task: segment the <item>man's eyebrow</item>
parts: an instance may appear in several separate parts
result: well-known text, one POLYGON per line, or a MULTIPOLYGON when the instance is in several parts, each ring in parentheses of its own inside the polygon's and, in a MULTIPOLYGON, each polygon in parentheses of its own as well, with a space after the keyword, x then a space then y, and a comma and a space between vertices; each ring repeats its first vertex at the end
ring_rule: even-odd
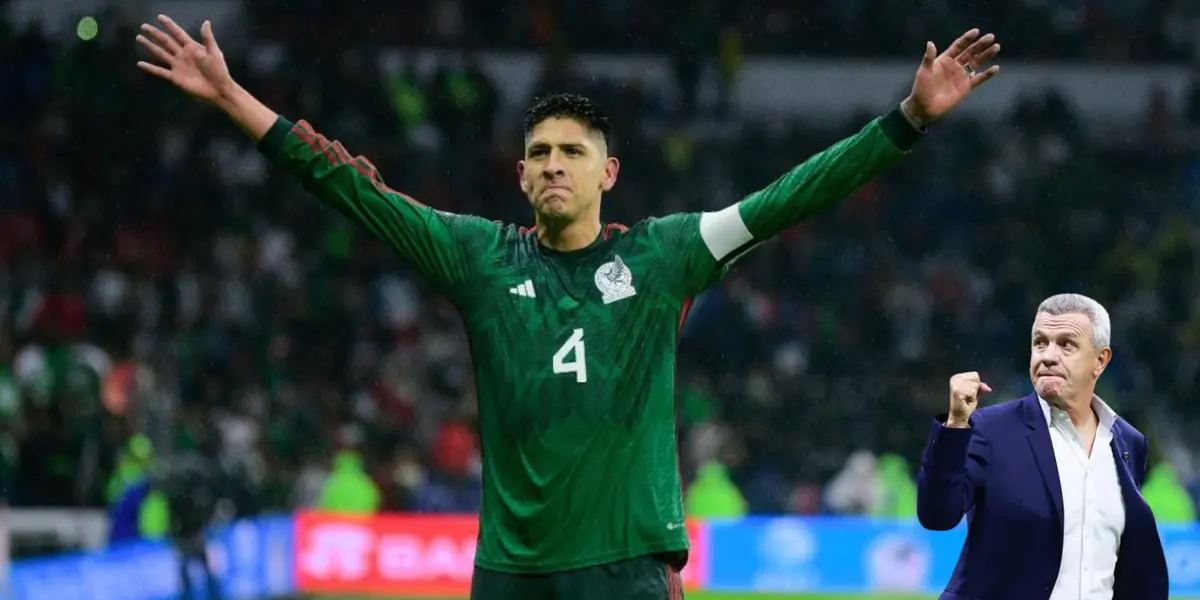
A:
MULTIPOLYGON (((586 144, 579 142, 561 142, 557 144, 553 144, 560 148, 569 149, 575 149, 582 150, 587 148, 586 144)), ((535 149, 543 150, 552 146, 550 143, 542 140, 537 140, 527 144, 526 150, 535 149)))
POLYGON ((1056 335, 1052 336, 1043 330, 1039 329, 1034 329, 1032 333, 1032 337, 1037 338, 1041 337, 1044 338, 1059 337, 1078 338, 1082 337, 1079 332, 1072 330, 1068 330, 1056 335))

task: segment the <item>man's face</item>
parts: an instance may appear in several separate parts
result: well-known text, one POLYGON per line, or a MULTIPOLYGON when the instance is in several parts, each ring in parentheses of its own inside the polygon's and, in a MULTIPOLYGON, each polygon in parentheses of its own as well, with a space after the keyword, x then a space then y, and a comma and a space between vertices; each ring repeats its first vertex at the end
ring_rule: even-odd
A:
POLYGON ((517 164, 521 188, 540 217, 546 221, 569 222, 597 210, 601 193, 610 190, 615 183, 619 165, 616 159, 608 156, 602 137, 589 131, 583 123, 569 118, 552 118, 539 123, 527 137, 524 159, 517 164))
POLYGON ((1107 348, 1096 348, 1092 340, 1092 326, 1088 317, 1083 314, 1074 313, 1055 316, 1039 312, 1036 316, 1033 328, 1030 363, 1030 376, 1037 394, 1047 400, 1071 398, 1081 393, 1091 394, 1096 381, 1104 370, 1111 358, 1111 350, 1107 348))

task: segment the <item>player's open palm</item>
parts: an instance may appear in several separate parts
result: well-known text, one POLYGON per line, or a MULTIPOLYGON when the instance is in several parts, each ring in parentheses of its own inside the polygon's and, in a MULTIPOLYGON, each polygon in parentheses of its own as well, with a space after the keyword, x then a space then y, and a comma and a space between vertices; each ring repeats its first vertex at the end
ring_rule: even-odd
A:
POLYGON ((1000 48, 993 34, 980 35, 979 29, 972 29, 955 40, 948 49, 938 55, 934 42, 927 42, 925 54, 916 74, 910 99, 913 116, 925 122, 933 121, 953 110, 977 87, 987 82, 999 72, 999 67, 988 64, 998 55, 1000 48))
POLYGON ((193 97, 209 103, 214 103, 231 88, 233 83, 224 57, 213 35, 210 21, 205 21, 201 27, 201 41, 197 41, 175 22, 165 15, 159 15, 160 28, 144 23, 136 41, 162 65, 144 61, 137 62, 139 68, 170 82, 193 97))
POLYGON ((981 394, 992 391, 990 387, 982 381, 978 372, 968 372, 957 374, 951 377, 949 382, 950 392, 950 409, 948 419, 950 425, 964 426, 969 422, 969 418, 977 408, 981 394))

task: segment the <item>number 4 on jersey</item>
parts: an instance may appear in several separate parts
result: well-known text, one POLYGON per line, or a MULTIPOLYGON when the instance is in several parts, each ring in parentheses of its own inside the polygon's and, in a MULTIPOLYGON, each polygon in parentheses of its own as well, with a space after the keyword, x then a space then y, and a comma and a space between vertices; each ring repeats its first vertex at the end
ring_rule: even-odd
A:
POLYGON ((552 360, 554 374, 574 373, 577 383, 587 383, 587 371, 583 328, 576 328, 568 339, 555 353, 552 360))

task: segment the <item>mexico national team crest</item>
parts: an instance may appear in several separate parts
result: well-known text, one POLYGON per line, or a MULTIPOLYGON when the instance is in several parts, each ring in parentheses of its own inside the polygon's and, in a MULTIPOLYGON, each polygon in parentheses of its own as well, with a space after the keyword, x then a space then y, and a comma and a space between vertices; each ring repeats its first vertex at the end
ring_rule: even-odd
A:
POLYGON ((613 260, 600 266, 595 273, 595 282, 597 287, 602 294, 602 300, 606 304, 634 296, 636 291, 632 283, 632 273, 619 256, 615 256, 613 260))

